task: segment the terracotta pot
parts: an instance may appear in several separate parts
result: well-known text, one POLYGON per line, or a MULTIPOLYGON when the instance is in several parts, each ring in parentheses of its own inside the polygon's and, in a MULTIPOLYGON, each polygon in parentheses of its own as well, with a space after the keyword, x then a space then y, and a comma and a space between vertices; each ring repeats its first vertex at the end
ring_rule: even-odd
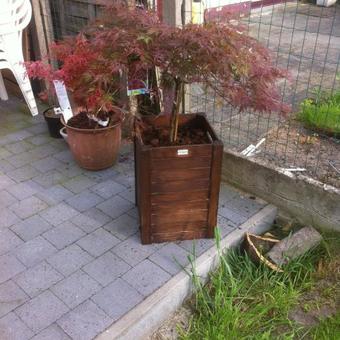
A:
POLYGON ((116 162, 121 142, 121 123, 106 128, 94 129, 81 129, 68 126, 63 120, 62 121, 66 128, 67 136, 67 141, 74 157, 79 166, 88 170, 102 170, 111 167, 116 162))

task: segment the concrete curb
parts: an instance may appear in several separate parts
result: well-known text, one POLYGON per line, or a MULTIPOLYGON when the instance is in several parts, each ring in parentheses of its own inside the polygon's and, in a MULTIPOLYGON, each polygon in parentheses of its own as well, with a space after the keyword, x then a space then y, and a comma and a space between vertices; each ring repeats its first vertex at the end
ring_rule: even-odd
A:
MULTIPOLYGON (((192 290, 191 279, 183 270, 160 288, 116 322, 96 338, 97 340, 130 339, 144 339, 149 335, 165 320, 180 307, 184 300, 191 294, 192 290)), ((271 205, 267 205, 238 228, 226 236, 221 242, 221 249, 225 250, 237 245, 242 241, 244 234, 248 231, 256 234, 260 234, 270 229, 277 214, 277 208, 271 205)), ((207 278, 210 271, 214 269, 218 264, 218 253, 216 247, 212 247, 196 259, 195 266, 197 273, 200 277, 207 278)))
POLYGON ((276 206, 286 215, 305 225, 310 225, 319 229, 340 230, 340 189, 327 185, 303 175, 296 174, 285 171, 275 166, 269 165, 262 161, 257 159, 250 159, 230 150, 224 150, 222 170, 222 180, 237 188, 261 198, 266 201, 276 206))

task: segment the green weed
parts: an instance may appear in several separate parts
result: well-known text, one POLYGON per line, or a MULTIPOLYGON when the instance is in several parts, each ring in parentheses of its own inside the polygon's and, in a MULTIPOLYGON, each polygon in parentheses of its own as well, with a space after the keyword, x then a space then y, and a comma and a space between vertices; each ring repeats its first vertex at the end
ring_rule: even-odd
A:
MULTIPOLYGON (((231 251, 224 255, 220 253, 220 267, 212 274, 208 285, 203 285, 199 277, 195 276, 195 270, 192 271, 193 279, 196 290, 192 305, 194 313, 188 330, 181 332, 181 339, 231 340, 236 339, 301 339, 308 335, 307 338, 320 339, 334 339, 326 336, 335 333, 335 325, 338 326, 340 320, 326 321, 308 332, 289 318, 288 314, 299 302, 299 297, 305 292, 311 289, 320 259, 329 257, 330 249, 323 244, 287 265, 283 273, 277 273, 264 266, 258 266, 253 263, 246 254, 238 250, 231 251)), ((315 306, 306 305, 304 308, 308 309, 315 306)), ((217 237, 217 246, 219 243, 219 237, 217 237)))
POLYGON ((329 94, 324 92, 317 93, 316 99, 306 99, 301 103, 300 107, 300 111, 297 116, 300 121, 304 123, 306 127, 312 129, 316 131, 337 137, 340 137, 340 91, 338 91, 333 94, 329 94))

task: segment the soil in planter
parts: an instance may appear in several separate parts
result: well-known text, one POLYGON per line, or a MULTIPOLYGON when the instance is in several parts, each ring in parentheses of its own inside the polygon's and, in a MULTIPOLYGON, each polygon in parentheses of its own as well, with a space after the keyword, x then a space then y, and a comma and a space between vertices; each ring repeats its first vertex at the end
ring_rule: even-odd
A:
MULTIPOLYGON (((104 127, 99 124, 94 120, 88 117, 87 113, 85 112, 81 112, 79 113, 68 120, 67 125, 75 128, 84 129, 91 129, 106 128, 104 127)), ((97 116, 98 119, 105 121, 109 118, 109 124, 106 126, 111 126, 117 124, 121 119, 121 115, 115 112, 100 112, 97 116)))
POLYGON ((178 138, 175 143, 171 143, 169 137, 170 129, 168 128, 157 129, 153 127, 150 127, 143 131, 143 140, 144 144, 149 145, 156 147, 160 146, 183 145, 210 144, 211 140, 208 135, 206 131, 201 128, 194 128, 186 125, 179 128, 178 133, 178 138))

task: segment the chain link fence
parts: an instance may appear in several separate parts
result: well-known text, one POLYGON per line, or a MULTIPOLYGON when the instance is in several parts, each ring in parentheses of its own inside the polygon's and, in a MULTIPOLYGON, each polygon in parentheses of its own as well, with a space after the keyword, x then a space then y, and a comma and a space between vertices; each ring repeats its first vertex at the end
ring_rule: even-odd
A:
POLYGON ((288 70, 290 74, 290 80, 281 83, 282 101, 291 104, 292 112, 286 116, 275 114, 262 114, 255 112, 240 112, 224 104, 214 93, 199 85, 191 87, 189 111, 205 111, 227 148, 241 153, 253 159, 260 159, 266 163, 306 175, 340 188, 340 70, 339 66, 340 52, 340 4, 334 4, 329 7, 318 6, 312 2, 291 1, 274 4, 276 0, 270 1, 240 2, 236 3, 220 0, 201 3, 202 17, 204 21, 214 20, 222 23, 231 13, 236 20, 246 25, 249 34, 260 41, 271 50, 275 65, 288 70), (258 146, 255 150, 250 151, 249 145, 258 146), (307 111, 308 117, 301 114, 307 111), (214 7, 207 7, 213 3, 214 7))
MULTIPOLYGON (((247 1, 233 0, 154 0, 148 1, 138 0, 138 6, 147 5, 161 13, 164 21, 178 25, 192 21, 198 23, 217 21, 222 24, 232 15, 233 19, 244 24, 249 34, 260 41, 271 50, 274 64, 289 71, 290 79, 279 84, 282 94, 282 101, 292 105, 292 111, 287 117, 275 113, 265 114, 254 112, 241 112, 225 104, 214 92, 200 84, 189 86, 186 95, 186 111, 195 112, 204 111, 222 140, 226 148, 243 154, 253 159, 259 159, 273 165, 299 172, 333 186, 340 187, 340 18, 340 3, 335 3, 329 7, 319 6, 314 1, 326 5, 337 0, 320 0, 296 1, 272 0, 247 1), (300 114, 308 105, 308 120, 300 114), (314 126, 310 121, 318 123, 314 126), (249 145, 258 146, 255 149, 249 145)), ((54 40, 77 33, 88 23, 99 14, 103 0, 49 0, 54 40)))

